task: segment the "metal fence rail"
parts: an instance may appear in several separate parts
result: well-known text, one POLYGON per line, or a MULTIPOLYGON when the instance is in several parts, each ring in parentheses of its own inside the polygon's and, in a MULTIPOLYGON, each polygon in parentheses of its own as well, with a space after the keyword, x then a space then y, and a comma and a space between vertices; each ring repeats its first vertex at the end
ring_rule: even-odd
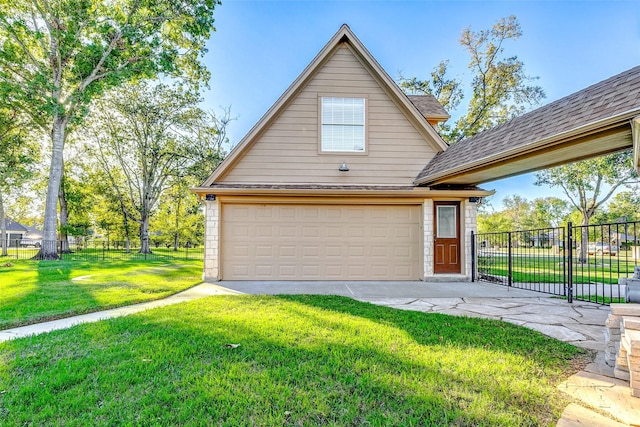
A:
MULTIPOLYGON (((140 253, 140 247, 139 242, 132 242, 128 250, 125 242, 117 241, 94 241, 74 242, 68 245, 68 251, 62 249, 67 247, 61 241, 55 241, 58 254, 62 260, 93 261, 126 260, 132 260, 193 259, 203 259, 204 250, 202 246, 194 245, 189 242, 180 243, 175 251, 173 246, 168 247, 164 246, 152 245, 150 253, 140 253)), ((28 242, 28 245, 20 240, 9 240, 6 258, 23 260, 33 258, 40 249, 40 242, 28 242)))
POLYGON ((632 276, 634 267, 640 264, 640 240, 637 236, 640 231, 640 222, 622 222, 617 223, 583 226, 575 226, 570 223, 565 227, 476 234, 472 236, 474 248, 474 280, 488 281, 514 287, 566 297, 570 303, 573 299, 600 303, 625 302, 625 289, 618 283, 618 279, 632 276))
POLYGON ((564 284, 564 278, 566 274, 566 265, 563 258, 562 250, 566 231, 562 228, 545 228, 541 229, 478 234, 474 235, 476 258, 476 276, 478 280, 489 281, 513 287, 564 296, 566 292, 564 284))

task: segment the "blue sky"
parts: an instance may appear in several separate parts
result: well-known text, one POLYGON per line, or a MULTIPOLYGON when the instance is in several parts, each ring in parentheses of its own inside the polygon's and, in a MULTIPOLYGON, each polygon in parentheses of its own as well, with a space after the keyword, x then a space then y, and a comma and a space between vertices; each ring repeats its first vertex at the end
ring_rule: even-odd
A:
MULTIPOLYGON (((261 0, 224 0, 215 13, 217 30, 210 39, 205 61, 212 75, 209 90, 204 94, 206 107, 216 109, 230 106, 232 115, 238 118, 228 127, 231 143, 237 143, 287 88, 343 23, 347 23, 372 54, 392 77, 404 76, 426 78, 434 66, 444 59, 450 60, 452 73, 469 81, 468 58, 457 41, 462 30, 467 27, 477 30, 488 28, 499 19, 513 14, 518 17, 524 34, 520 39, 505 46, 507 55, 516 55, 523 61, 528 75, 540 77, 537 82, 546 92, 545 104, 640 64, 640 1, 437 1, 293 0, 283 1, 261 0)), ((498 190, 491 204, 500 209, 502 198, 517 193, 529 199, 557 194, 556 190, 534 186, 535 177, 530 174, 484 184, 484 188, 498 190)))

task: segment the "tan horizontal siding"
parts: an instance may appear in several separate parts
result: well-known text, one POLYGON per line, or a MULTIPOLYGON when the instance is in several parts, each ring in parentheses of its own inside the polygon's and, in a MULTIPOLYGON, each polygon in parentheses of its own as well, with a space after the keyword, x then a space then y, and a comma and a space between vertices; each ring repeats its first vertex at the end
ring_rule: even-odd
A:
POLYGON ((334 54, 271 124, 251 148, 220 181, 228 183, 302 183, 360 185, 365 184, 410 185, 418 173, 435 154, 432 145, 423 138, 379 84, 346 47, 342 47, 334 54), (319 95, 341 95, 350 96, 361 96, 367 98, 367 154, 339 153, 318 153, 319 145, 318 106, 319 95), (347 172, 338 172, 338 165, 346 160, 351 170, 347 172))

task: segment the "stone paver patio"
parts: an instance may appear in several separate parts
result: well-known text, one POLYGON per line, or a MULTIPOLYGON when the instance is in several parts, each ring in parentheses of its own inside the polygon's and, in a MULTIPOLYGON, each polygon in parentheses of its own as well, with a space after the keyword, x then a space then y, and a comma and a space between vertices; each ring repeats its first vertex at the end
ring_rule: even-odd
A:
POLYGON ((399 309, 426 312, 435 312, 453 315, 496 319, 523 326, 536 330, 554 338, 582 347, 598 351, 604 351, 603 333, 605 328, 604 324, 609 313, 609 306, 577 302, 570 304, 563 299, 546 297, 522 298, 492 298, 464 297, 460 298, 372 298, 360 300, 399 309))

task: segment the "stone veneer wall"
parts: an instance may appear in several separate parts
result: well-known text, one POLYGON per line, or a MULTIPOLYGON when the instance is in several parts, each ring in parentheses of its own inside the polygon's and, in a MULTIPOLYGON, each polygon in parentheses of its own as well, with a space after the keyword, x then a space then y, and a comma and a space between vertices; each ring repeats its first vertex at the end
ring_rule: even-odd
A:
POLYGON ((434 219, 434 207, 433 200, 429 199, 425 199, 423 206, 423 228, 424 238, 423 242, 424 262, 424 273, 425 279, 434 275, 434 219))
POLYGON ((477 233, 477 204, 469 201, 463 201, 463 216, 464 220, 462 233, 464 234, 464 251, 465 269, 463 272, 471 281, 472 265, 472 254, 471 250, 472 246, 471 236, 471 232, 477 233))
POLYGON ((213 201, 205 201, 206 212, 205 233, 205 242, 204 265, 203 280, 214 281, 219 280, 219 255, 220 251, 219 244, 219 230, 220 220, 219 222, 220 209, 219 202, 215 200, 213 201))

